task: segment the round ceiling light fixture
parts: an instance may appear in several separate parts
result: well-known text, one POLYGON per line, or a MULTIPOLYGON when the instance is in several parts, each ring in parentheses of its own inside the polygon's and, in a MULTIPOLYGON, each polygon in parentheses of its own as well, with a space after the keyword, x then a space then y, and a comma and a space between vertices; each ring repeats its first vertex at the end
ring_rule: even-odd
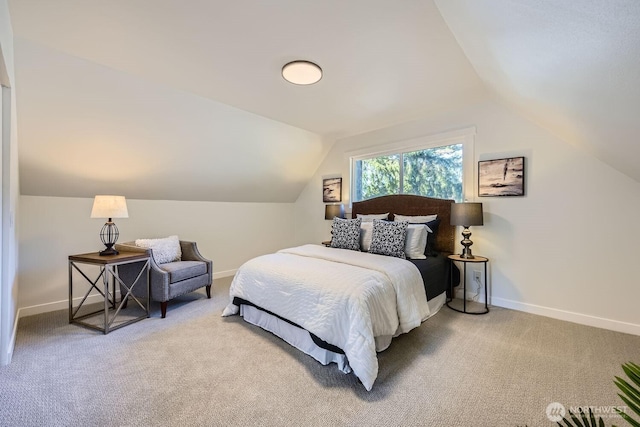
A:
POLYGON ((282 75, 284 79, 291 83, 298 85, 310 85, 318 82, 322 77, 322 69, 316 64, 309 61, 297 60, 285 64, 282 69, 282 75))

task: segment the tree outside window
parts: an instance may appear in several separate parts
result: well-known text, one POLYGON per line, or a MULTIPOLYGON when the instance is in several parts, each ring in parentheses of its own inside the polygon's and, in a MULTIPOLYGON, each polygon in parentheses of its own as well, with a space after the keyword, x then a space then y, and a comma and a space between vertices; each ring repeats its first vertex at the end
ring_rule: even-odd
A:
POLYGON ((354 201, 358 201, 391 194, 412 194, 437 198, 453 199, 458 202, 463 200, 462 182, 463 176, 463 144, 454 144, 413 151, 387 155, 371 158, 357 160, 353 161, 354 193, 354 201))

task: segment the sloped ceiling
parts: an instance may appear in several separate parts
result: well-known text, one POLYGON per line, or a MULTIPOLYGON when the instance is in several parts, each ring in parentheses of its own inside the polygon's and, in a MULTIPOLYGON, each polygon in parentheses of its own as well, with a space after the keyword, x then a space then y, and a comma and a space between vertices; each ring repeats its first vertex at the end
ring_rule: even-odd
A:
POLYGON ((437 110, 454 108, 486 94, 484 87, 432 1, 342 0, 303 2, 296 0, 246 0, 238 1, 186 0, 111 0, 105 3, 82 0, 9 0, 15 43, 21 188, 22 194, 90 197, 100 192, 119 193, 132 198, 229 201, 295 201, 335 139, 422 117, 437 110), (280 75, 281 66, 295 58, 315 61, 325 70, 321 82, 304 88, 286 83, 280 75))
POLYGON ((90 197, 98 193, 117 193, 144 199, 293 202, 336 139, 424 117, 443 109, 453 109, 491 93, 525 116, 640 182, 640 168, 634 166, 640 156, 640 2, 633 0, 403 0, 327 0, 313 3, 296 0, 111 0, 105 3, 82 0, 9 0, 15 44, 20 156, 20 181, 22 194, 90 197), (281 66, 295 58, 316 61, 325 73, 320 83, 306 87, 290 85, 280 77, 281 66))
POLYGON ((535 122, 557 134, 565 140, 582 148, 635 180, 640 182, 640 137, 640 2, 635 0, 435 0, 439 10, 481 79, 500 99, 535 122))

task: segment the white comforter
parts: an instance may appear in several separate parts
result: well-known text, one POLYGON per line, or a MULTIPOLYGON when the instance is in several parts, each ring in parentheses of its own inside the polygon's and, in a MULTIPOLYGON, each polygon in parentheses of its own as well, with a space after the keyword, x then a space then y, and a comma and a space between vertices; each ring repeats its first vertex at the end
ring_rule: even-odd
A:
MULTIPOLYGON (((418 270, 411 262, 397 258, 347 250, 329 248, 317 245, 304 245, 255 258, 245 263, 238 271, 230 287, 230 297, 240 297, 299 325, 329 343, 343 349, 351 367, 367 390, 371 389, 379 371, 374 337, 396 335, 413 329, 430 315, 422 279, 418 270)), ((235 315, 239 308, 231 303, 223 311, 223 316, 235 315)))

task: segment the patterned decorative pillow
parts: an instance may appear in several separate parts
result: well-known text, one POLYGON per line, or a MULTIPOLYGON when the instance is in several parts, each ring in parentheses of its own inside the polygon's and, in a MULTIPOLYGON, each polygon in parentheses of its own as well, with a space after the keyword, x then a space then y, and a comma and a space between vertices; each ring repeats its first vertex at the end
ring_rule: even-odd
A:
POLYGON ((152 239, 138 239, 135 241, 135 245, 146 249, 152 249, 153 257, 156 263, 161 264, 181 260, 181 249, 179 239, 177 235, 173 235, 166 238, 152 239))
POLYGON ((331 247, 335 248, 348 249, 358 251, 360 250, 360 231, 361 219, 343 219, 337 217, 333 218, 332 231, 331 247))
POLYGON ((371 244, 369 250, 370 253, 392 256, 406 259, 405 250, 405 244, 408 222, 404 221, 398 222, 389 222, 381 220, 373 220, 373 231, 371 244))

